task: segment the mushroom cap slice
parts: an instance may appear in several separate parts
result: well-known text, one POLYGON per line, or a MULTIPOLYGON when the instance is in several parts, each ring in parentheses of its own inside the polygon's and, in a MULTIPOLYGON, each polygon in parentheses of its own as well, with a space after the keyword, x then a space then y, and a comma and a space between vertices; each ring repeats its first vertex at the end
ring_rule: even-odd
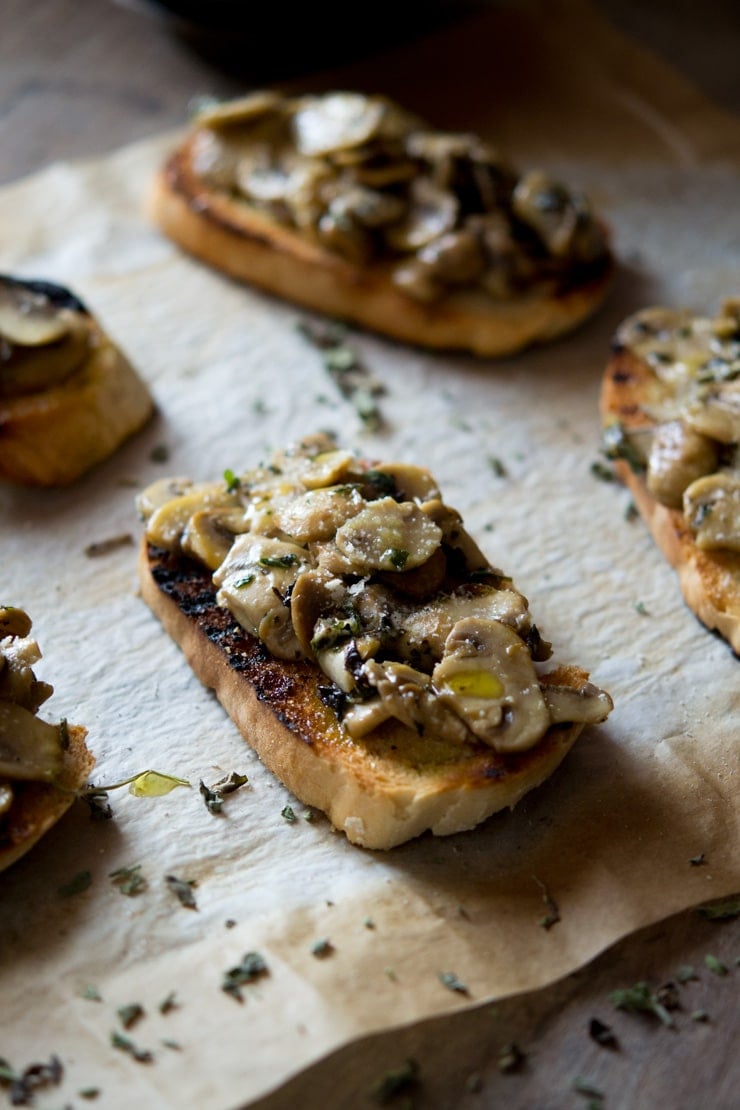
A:
POLYGON ((546 732, 550 724, 550 718, 528 648, 513 630, 500 622, 468 618, 456 623, 448 637, 443 658, 434 668, 432 680, 440 699, 457 713, 477 738, 500 752, 524 750, 533 746, 546 732))
POLYGON ((18 704, 2 701, 0 705, 0 777, 12 780, 53 782, 59 775, 63 762, 62 734, 59 726, 53 726, 36 717, 33 712, 18 704))
POLYGON ((695 533, 697 547, 704 549, 723 549, 740 552, 740 475, 729 471, 719 471, 713 474, 697 479, 685 491, 683 499, 683 510, 687 521, 695 533))
POLYGON ((443 531, 413 502, 397 502, 389 496, 369 503, 363 510, 348 521, 338 530, 335 539, 336 546, 357 573, 362 574, 378 570, 387 571, 400 571, 409 570, 426 562, 439 547, 443 531))

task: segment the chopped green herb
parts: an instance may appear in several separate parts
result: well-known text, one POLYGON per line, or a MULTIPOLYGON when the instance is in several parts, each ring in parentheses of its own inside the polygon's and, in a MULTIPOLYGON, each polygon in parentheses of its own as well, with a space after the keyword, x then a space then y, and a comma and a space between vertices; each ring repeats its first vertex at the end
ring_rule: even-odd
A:
POLYGON ((595 1042, 604 1047, 614 1048, 618 1048, 618 1040, 611 1027, 596 1018, 592 1018, 589 1023, 589 1035, 595 1042))
POLYGON ((142 1005, 138 1002, 134 1002, 118 1008, 117 1013, 122 1026, 127 1030, 131 1028, 145 1016, 145 1011, 142 1005))
POLYGON ((240 1002, 244 1001, 241 989, 243 985, 252 983, 259 978, 269 974, 269 970, 265 961, 259 953, 253 951, 247 953, 239 964, 225 972, 221 986, 222 990, 240 1002))
POLYGON ((314 942, 311 948, 311 954, 318 958, 325 958, 333 953, 335 949, 331 942, 328 938, 321 938, 314 942))
POLYGON ((676 979, 681 985, 691 980, 696 980, 699 978, 693 965, 680 965, 676 971, 676 979))
POLYGON ((230 469, 226 469, 223 474, 223 478, 226 485, 227 492, 234 492, 241 487, 241 479, 236 475, 234 471, 230 469))
POLYGON ((537 876, 533 876, 534 880, 540 888, 542 893, 542 899, 545 905, 547 912, 538 922, 541 927, 548 930, 558 923, 561 919, 558 905, 550 893, 547 887, 537 876))
POLYGON ((384 385, 369 372, 351 346, 345 343, 345 330, 335 325, 324 326, 302 321, 298 325, 298 331, 322 353, 325 369, 336 385, 341 395, 353 405, 357 414, 369 431, 378 431, 382 425, 383 421, 376 399, 385 393, 384 385))
POLYGON ((172 875, 165 875, 165 881, 168 888, 177 898, 183 907, 192 910, 197 910, 197 905, 193 890, 197 885, 197 881, 190 879, 182 879, 172 875))
POLYGON ((640 615, 645 616, 649 616, 649 613, 645 605, 642 601, 637 601, 634 606, 636 612, 640 615))
POLYGON ((698 912, 704 917, 711 920, 722 920, 734 918, 740 915, 740 898, 733 898, 728 900, 699 907, 698 912))
POLYGON ((92 885, 92 873, 88 870, 84 870, 79 872, 70 880, 58 888, 58 895, 65 898, 74 896, 87 890, 92 885))
POLYGON ((370 468, 363 475, 364 480, 372 486, 379 493, 386 496, 394 497, 398 492, 397 482, 393 475, 378 469, 370 468))
POLYGON ((379 1079, 369 1092, 371 1098, 380 1105, 387 1105, 400 1093, 407 1091, 417 1083, 419 1072, 418 1063, 413 1059, 407 1059, 404 1064, 397 1068, 389 1071, 379 1079))
POLYGON ((178 1007, 178 1003, 176 999, 176 993, 172 990, 159 1005, 158 1007, 160 1014, 165 1015, 178 1007))
POLYGON ((267 567, 286 569, 295 565, 299 562, 298 556, 290 552, 280 556, 262 556, 259 560, 260 565, 267 567))
POLYGON ((392 548, 390 551, 389 557, 392 564, 396 570, 403 570, 407 564, 410 554, 407 550, 398 548, 392 548))
POLYGON ((281 815, 286 822, 291 823, 295 823, 297 819, 294 811, 292 807, 288 804, 286 804, 281 811, 281 815))
POLYGON ((78 1091, 78 1096, 83 1099, 88 1100, 93 1100, 99 1097, 101 1090, 97 1087, 86 1087, 88 1088, 83 1088, 78 1091))
POLYGON ((604 453, 608 459, 624 459, 628 464, 633 472, 639 474, 645 471, 645 463, 620 423, 616 422, 605 429, 602 436, 604 453))
POLYGON ((141 873, 141 865, 137 864, 130 867, 121 867, 110 873, 109 876, 113 881, 123 895, 133 897, 141 894, 148 889, 148 881, 141 873))
POLYGON ((168 444, 162 443, 153 447, 150 453, 150 460, 155 463, 163 463, 169 460, 170 456, 170 450, 168 444))
POLYGON ((180 1043, 171 1039, 162 1039, 161 1044, 165 1047, 171 1050, 178 1051, 182 1051, 182 1047, 180 1043))
POLYGON ((504 478, 508 476, 508 473, 507 469, 501 460, 495 456, 488 456, 488 463, 496 477, 504 478))
POLYGON ((639 982, 634 987, 613 991, 609 996, 610 1000, 617 1009, 622 1009, 629 1012, 646 1012, 654 1014, 665 1026, 670 1028, 674 1027, 674 1022, 664 1005, 660 1001, 647 982, 639 982))
POLYGON ((441 972, 437 975, 440 981, 449 991, 466 995, 469 994, 468 987, 457 976, 454 972, 441 972))
POLYGON ((115 536, 105 540, 93 542, 87 545, 84 549, 84 554, 89 558, 94 558, 104 556, 122 547, 133 545, 134 541, 133 536, 129 533, 115 536))
POLYGON ((617 481, 614 472, 608 467, 600 461, 595 461, 591 463, 590 469, 591 475, 602 481, 611 483, 617 481))
POLYGON ((578 1093, 600 1101, 605 1098, 604 1092, 598 1088, 590 1081, 578 1075, 573 1081, 572 1086, 573 1090, 578 1093))
POLYGON ((248 782, 248 777, 236 772, 232 773, 218 781, 209 787, 201 780, 199 786, 199 790, 204 799, 206 807, 212 814, 216 815, 222 812, 224 797, 233 793, 248 782))
POLYGON ((303 819, 308 823, 312 823, 315 819, 315 812, 312 810, 305 810, 302 815, 303 819))
POLYGON ((691 1012, 690 1019, 695 1022, 705 1022, 709 1021, 709 1013, 704 1009, 698 1009, 691 1012))
POLYGON ((238 589, 243 588, 249 585, 255 580, 255 576, 252 572, 246 575, 233 582, 233 587, 238 589))
POLYGON ((511 1073, 519 1070, 524 1064, 526 1057, 523 1052, 515 1042, 510 1042, 502 1047, 497 1058, 497 1066, 499 1071, 503 1073, 511 1073))
POLYGON ((480 1092, 483 1088, 483 1080, 479 1073, 472 1073, 465 1079, 465 1088, 467 1092, 475 1094, 480 1092))
POLYGON ((728 967, 718 958, 711 954, 707 954, 704 959, 705 965, 711 972, 718 976, 726 976, 728 973, 728 967))
POLYGON ((113 1031, 110 1036, 110 1042, 113 1047, 129 1055, 138 1062, 148 1064, 153 1062, 154 1057, 150 1051, 141 1049, 135 1045, 131 1039, 123 1035, 117 1031, 113 1031))
POLYGON ((375 923, 370 917, 366 917, 363 923, 366 928, 371 930, 375 928, 375 923))
POLYGON ((102 1002, 102 997, 97 988, 93 985, 87 985, 82 992, 81 997, 87 1000, 102 1002))
POLYGON ((9 1098, 11 1105, 30 1105, 34 1100, 36 1091, 51 1086, 57 1086, 61 1083, 64 1073, 63 1065, 56 1055, 52 1055, 48 1063, 34 1063, 29 1065, 20 1073, 16 1072, 5 1058, 0 1058, 0 1085, 10 1087, 9 1098))

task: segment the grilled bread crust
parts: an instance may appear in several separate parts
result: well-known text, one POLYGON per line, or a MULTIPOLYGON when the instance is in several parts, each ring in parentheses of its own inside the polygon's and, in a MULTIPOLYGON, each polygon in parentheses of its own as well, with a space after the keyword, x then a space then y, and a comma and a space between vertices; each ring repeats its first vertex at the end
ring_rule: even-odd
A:
MULTIPOLYGON (((740 654, 740 555, 728 550, 706 550, 698 547, 681 511, 664 506, 647 491, 643 475, 635 471, 625 459, 616 459, 615 466, 619 477, 629 489, 658 546, 677 573, 685 602, 701 621, 729 641, 735 653, 740 654)), ((607 368, 601 393, 601 414, 604 425, 618 421, 626 430, 649 427, 653 423, 642 407, 659 401, 661 384, 647 363, 628 349, 621 349, 614 354, 607 368)))
MULTIPOLYGON (((391 721, 360 741, 353 741, 341 727, 335 711, 320 694, 329 683, 318 667, 308 661, 288 662, 273 657, 264 646, 238 625, 228 610, 217 605, 209 571, 194 561, 149 545, 144 539, 139 562, 142 597, 180 647, 199 680, 212 689, 242 735, 264 763, 304 804, 321 809, 351 842, 372 849, 389 849, 428 830, 442 836, 470 829, 498 810, 514 806, 524 794, 544 781, 560 763, 584 727, 580 724, 554 725, 533 750, 502 754, 483 744, 460 746, 418 734, 391 721)), ((563 667, 548 676, 549 681, 579 689, 589 676, 577 667, 563 667)))
POLYGON ((43 835, 56 823, 71 806, 75 798, 75 794, 84 784, 95 763, 95 759, 86 747, 85 740, 88 731, 81 726, 69 725, 68 729, 69 745, 65 753, 62 772, 56 785, 32 782, 14 784, 14 797, 13 802, 0 830, 0 871, 7 868, 30 850, 43 835))
POLYGON ((92 321, 93 347, 81 367, 60 385, 35 393, 0 400, 0 477, 24 485, 50 487, 70 484, 93 466, 109 456, 128 438, 143 426, 153 412, 153 403, 148 390, 127 360, 96 323, 92 321))
POLYGON ((234 278, 252 284, 292 302, 410 344, 437 349, 457 349, 492 358, 511 354, 529 345, 546 342, 574 329, 592 314, 603 301, 611 281, 613 267, 610 260, 603 261, 558 293, 532 292, 500 303, 480 293, 453 293, 429 306, 404 294, 392 283, 389 264, 358 266, 313 243, 249 206, 209 189, 192 167, 192 139, 186 139, 170 158, 154 183, 149 200, 150 215, 165 233, 188 252, 234 278))

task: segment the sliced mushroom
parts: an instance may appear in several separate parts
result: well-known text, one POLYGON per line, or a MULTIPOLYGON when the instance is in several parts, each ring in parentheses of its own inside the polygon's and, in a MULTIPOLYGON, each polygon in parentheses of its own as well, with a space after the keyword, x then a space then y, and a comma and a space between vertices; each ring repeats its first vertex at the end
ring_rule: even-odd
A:
POLYGON ((236 539, 227 557, 214 574, 213 581, 218 588, 217 601, 229 609, 242 627, 261 640, 272 654, 281 659, 299 659, 304 654, 292 625, 289 605, 290 593, 300 573, 310 565, 308 553, 299 545, 276 539, 248 533, 236 539))
POLYGON ((419 250, 417 257, 419 263, 426 267, 431 277, 446 285, 466 285, 476 282, 485 269, 486 262, 483 250, 476 236, 467 230, 457 230, 448 232, 429 242, 419 250))
POLYGON ((427 675, 403 663, 393 662, 379 663, 372 659, 362 667, 362 676, 365 683, 376 690, 378 696, 368 698, 350 708, 344 715, 343 723, 350 735, 356 738, 366 736, 387 720, 393 719, 418 733, 428 732, 435 738, 460 743, 470 739, 469 732, 459 717, 435 695, 427 675))
POLYGON ((335 448, 331 441, 325 440, 317 440, 320 449, 316 453, 306 456, 308 462, 301 465, 300 470, 300 480, 307 489, 316 489, 321 487, 332 486, 352 479, 356 471, 356 459, 351 452, 335 448))
POLYGON ((702 399, 688 406, 683 415, 683 419, 695 430, 723 444, 730 444, 740 441, 740 378, 719 383, 711 387, 702 399))
POLYGON ((14 703, 33 713, 37 711, 40 706, 53 693, 53 689, 48 683, 37 680, 32 668, 42 656, 36 641, 29 637, 16 637, 11 635, 0 641, 0 701, 14 703))
POLYGON ((613 708, 613 702, 609 694, 588 682, 577 688, 543 682, 541 688, 552 723, 573 723, 596 724, 605 720, 613 708))
POLYGON ((283 100, 279 94, 271 91, 256 91, 243 97, 222 102, 206 102, 196 114, 194 121, 197 127, 218 129, 252 122, 281 107, 283 100))
POLYGON ((366 504, 354 484, 314 489, 283 498, 278 497, 273 500, 270 514, 254 520, 253 529, 274 535, 281 533, 300 544, 306 544, 330 540, 344 523, 359 513, 366 504))
POLYGON ((452 594, 444 594, 427 601, 424 606, 407 606, 400 611, 396 619, 398 634, 397 650, 403 658, 411 660, 418 658, 434 661, 441 659, 445 650, 445 645, 454 627, 464 620, 497 621, 504 623, 524 637, 530 626, 530 617, 525 598, 515 590, 501 589, 480 585, 472 589, 460 590, 452 594))
POLYGON ((31 619, 23 609, 12 606, 1 606, 0 611, 0 639, 10 636, 15 637, 27 637, 32 627, 31 619))
MULTIPOLYGON (((347 613, 348 594, 344 583, 339 579, 315 569, 307 569, 297 576, 290 598, 290 610, 293 627, 304 654, 309 657, 317 650, 314 643, 316 626, 320 619, 329 615, 335 620, 344 621, 347 627, 346 635, 342 635, 340 639, 346 639, 351 635, 356 635, 359 630, 358 624, 352 622, 347 613)), ((325 642, 322 647, 333 647, 336 645, 325 642)))
POLYGON ((648 461, 646 483, 649 492, 667 507, 681 508, 684 490, 695 480, 714 471, 718 461, 718 449, 715 442, 682 421, 677 419, 660 425, 654 430, 648 461))
POLYGON ((697 547, 704 549, 724 549, 740 553, 740 476, 727 471, 721 471, 694 481, 684 492, 683 509, 686 520, 695 533, 697 547))
POLYGON ((386 111, 386 103, 379 98, 371 98, 358 93, 338 92, 323 95, 304 98, 293 116, 293 129, 297 148, 304 154, 311 156, 325 156, 339 150, 354 148, 368 142, 380 131, 386 111))
POLYGON ((248 523, 241 508, 200 509, 190 517, 182 534, 181 543, 182 550, 198 559, 214 572, 227 556, 236 536, 248 531, 248 523))
POLYGON ((389 494, 398 500, 426 502, 431 499, 439 499, 440 495, 438 485, 429 471, 425 468, 400 462, 384 463, 380 468, 371 468, 363 473, 363 483, 368 484, 376 491, 389 494))
POLYGON ((446 642, 444 656, 433 672, 432 681, 440 699, 456 712, 479 740, 501 752, 525 750, 537 744, 549 727, 550 718, 529 652, 523 641, 511 628, 499 622, 468 618, 455 625, 446 642))
POLYGON ((567 190, 542 171, 534 170, 522 177, 513 191, 512 204, 514 213, 521 221, 534 230, 551 255, 564 256, 570 252, 578 221, 578 217, 567 190))
POLYGON ((63 760, 63 749, 61 729, 41 720, 31 711, 22 706, 8 702, 0 702, 0 777, 14 781, 34 781, 53 782, 61 771, 63 760))
POLYGON ((386 239, 391 248, 401 253, 414 252, 452 229, 457 219, 459 207, 458 202, 453 194, 437 187, 432 181, 425 177, 419 177, 412 180, 409 192, 409 207, 406 218, 401 222, 388 228, 386 232, 386 239))
POLYGON ((57 342, 68 334, 72 313, 55 305, 49 297, 15 279, 9 280, 0 278, 0 335, 10 343, 26 347, 44 346, 57 342))
MULTIPOLYGON (((183 534, 191 517, 197 512, 208 509, 227 509, 239 507, 239 499, 237 494, 226 489, 224 483, 204 483, 199 485, 194 485, 183 495, 166 501, 154 508, 147 520, 146 533, 149 542, 167 550, 177 550, 180 546, 183 534)), ((148 502, 153 500, 155 494, 149 493, 148 502)))
POLYGON ((369 503, 362 511, 348 521, 336 532, 335 543, 339 551, 360 575, 376 570, 393 571, 409 570, 427 561, 439 546, 442 536, 442 530, 413 502, 398 503, 393 498, 387 497, 369 503))

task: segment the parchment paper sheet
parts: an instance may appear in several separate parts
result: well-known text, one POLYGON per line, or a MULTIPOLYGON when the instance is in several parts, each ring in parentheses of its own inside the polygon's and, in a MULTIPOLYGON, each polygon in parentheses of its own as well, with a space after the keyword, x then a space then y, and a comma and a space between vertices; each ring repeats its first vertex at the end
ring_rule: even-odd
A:
POLYGON ((740 685, 737 659, 684 608, 674 577, 640 523, 624 521, 627 494, 591 476, 599 440, 597 396, 610 336, 622 315, 648 302, 685 303, 709 311, 738 287, 740 127, 659 62, 612 33, 581 3, 496 10, 473 25, 324 81, 399 94, 439 125, 477 128, 497 138, 520 165, 546 165, 589 190, 612 224, 623 267, 607 307, 584 330, 557 345, 498 364, 418 352, 363 334, 352 340, 388 390, 382 404, 391 430, 371 438, 332 389, 317 355, 295 330, 299 313, 185 259, 147 224, 140 207, 146 184, 172 139, 158 139, 83 165, 58 165, 0 194, 1 268, 63 281, 87 300, 149 381, 159 407, 159 419, 110 461, 67 492, 0 491, 2 599, 29 609, 45 655, 38 672, 57 687, 47 714, 87 724, 102 783, 151 767, 187 777, 195 786, 154 801, 113 794, 115 821, 93 824, 80 806, 0 881, 0 984, 4 1055, 19 1065, 56 1051, 66 1064, 66 1092, 95 1084, 105 1107, 230 1107, 250 1100, 350 1037, 543 985, 580 965, 626 933, 672 912, 740 888, 738 776, 740 685), (383 856, 351 847, 318 816, 314 822, 258 762, 137 596, 132 546, 92 561, 82 551, 87 543, 138 530, 133 490, 168 472, 208 478, 255 463, 268 448, 326 426, 364 453, 432 465, 448 501, 457 506, 492 559, 515 575, 559 660, 581 663, 616 700, 610 722, 585 734, 553 779, 519 806, 467 835, 414 842, 383 856), (135 1000, 148 1012, 130 1036, 156 1054, 153 1065, 138 1064, 109 1045, 118 1006, 135 1000), (223 973, 251 949, 263 953, 271 972, 238 1003, 219 989, 223 973), (219 819, 208 814, 196 787, 236 768, 250 777, 219 819), (150 889, 138 898, 123 897, 107 877, 115 868, 140 863, 150 889), (182 908, 164 884, 166 874, 197 880, 197 912, 182 908), (83 868, 94 874, 89 891, 63 900, 56 889, 83 868), (558 902, 562 921, 546 931, 540 880, 558 902), (469 986, 468 996, 447 991, 437 977, 449 970, 469 986), (333 954, 317 960, 310 948, 322 936, 331 939, 333 954), (174 989, 180 1006, 162 1017, 157 1005, 174 989), (156 464, 149 455, 162 442, 171 450, 167 464, 156 464), (87 984, 97 986, 102 1003, 80 997, 87 984), (291 801, 299 820, 288 825, 280 812, 291 801), (496 477, 488 456, 502 460, 508 476, 496 477))

